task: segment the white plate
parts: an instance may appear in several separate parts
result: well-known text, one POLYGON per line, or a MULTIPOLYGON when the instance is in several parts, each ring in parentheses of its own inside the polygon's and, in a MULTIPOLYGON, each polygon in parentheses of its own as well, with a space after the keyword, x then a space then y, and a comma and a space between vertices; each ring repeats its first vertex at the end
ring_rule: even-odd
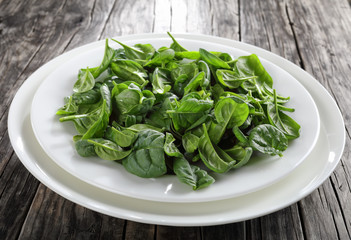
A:
MULTIPOLYGON (((262 63, 274 80, 274 87, 280 95, 292 97, 287 105, 296 109, 294 113, 290 114, 301 126, 301 136, 290 143, 282 158, 267 156, 260 159, 254 159, 247 165, 240 169, 224 174, 212 174, 217 181, 211 186, 199 191, 194 191, 188 186, 179 182, 175 176, 164 176, 160 178, 143 179, 128 173, 121 164, 96 158, 83 158, 76 153, 72 139, 73 135, 77 134, 71 122, 62 123, 58 121, 59 116, 54 115, 58 109, 64 105, 63 98, 72 94, 73 85, 77 78, 78 70, 81 68, 98 66, 102 59, 104 51, 104 42, 101 41, 99 46, 86 46, 87 51, 80 53, 54 70, 41 84, 34 97, 31 113, 31 120, 35 135, 45 152, 62 168, 84 181, 98 187, 122 195, 142 199, 169 202, 198 202, 218 200, 243 195, 268 186, 286 176, 302 162, 314 147, 319 133, 320 125, 318 110, 312 98, 306 89, 293 77, 281 68, 262 58, 262 63)), ((250 53, 234 47, 199 39, 190 39, 186 37, 177 37, 179 43, 189 50, 197 50, 201 47, 209 50, 227 52, 234 56, 250 55, 250 53)), ((125 44, 132 45, 139 43, 150 43, 157 48, 171 45, 171 39, 165 35, 161 35, 128 40, 121 38, 125 44)), ((109 43, 115 47, 121 47, 111 42, 109 43)))
MULTIPOLYGON (((231 40, 208 36, 183 34, 182 37, 217 42, 254 52, 285 69, 302 83, 312 95, 318 107, 321 119, 321 131, 316 146, 304 162, 300 165, 288 176, 277 183, 261 190, 244 196, 218 201, 199 203, 166 203, 141 200, 126 197, 95 187, 80 180, 65 171, 47 156, 35 139, 30 122, 30 111, 27 106, 32 100, 36 90, 44 79, 58 66, 77 54, 86 51, 83 47, 69 52, 51 61, 39 69, 29 77, 19 90, 11 105, 8 118, 8 129, 11 142, 17 155, 27 169, 39 180, 48 187, 62 196, 76 203, 96 211, 112 216, 145 223, 179 226, 193 226, 223 224, 233 222, 241 221, 261 216, 276 211, 296 202, 309 194, 324 182, 330 175, 337 165, 343 152, 345 141, 345 132, 343 120, 339 110, 333 99, 329 94, 314 78, 292 63, 276 55, 262 49, 249 45, 231 40)), ((155 35, 142 35, 129 37, 152 37, 155 35)))

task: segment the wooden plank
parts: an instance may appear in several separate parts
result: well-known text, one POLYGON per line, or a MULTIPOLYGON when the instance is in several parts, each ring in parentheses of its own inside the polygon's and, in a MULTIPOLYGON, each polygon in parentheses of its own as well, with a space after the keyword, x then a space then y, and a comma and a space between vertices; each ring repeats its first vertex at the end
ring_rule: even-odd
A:
POLYGON ((231 239, 242 240, 246 239, 246 226, 245 222, 238 222, 240 223, 224 224, 225 225, 212 226, 202 227, 202 239, 204 240, 219 239, 231 239))
POLYGON ((153 27, 152 32, 157 33, 164 33, 168 31, 171 31, 171 25, 172 13, 171 2, 168 0, 155 0, 154 7, 153 27))
MULTIPOLYGON (((351 69, 349 64, 351 57, 345 49, 350 49, 351 45, 351 10, 348 1, 337 1, 331 5, 329 1, 322 0, 312 2, 288 1, 288 10, 293 26, 303 64, 306 70, 312 74, 316 79, 322 83, 335 99, 340 109, 346 120, 350 119, 350 114, 349 107, 351 103, 348 96, 351 88, 351 83, 347 80, 351 73, 351 69), (329 21, 337 16, 339 21, 329 21)), ((349 239, 351 231, 351 200, 350 175, 351 171, 350 154, 350 129, 351 125, 350 121, 346 121, 347 138, 345 151, 340 164, 332 176, 323 186, 307 198, 301 201, 301 209, 303 220, 306 225, 306 236, 312 239, 326 238, 332 238, 349 239)))
POLYGON ((235 40, 240 40, 240 33, 239 2, 241 1, 234 1, 226 0, 222 1, 214 0, 210 0, 211 16, 211 34, 218 36, 235 40))
POLYGON ((75 48, 79 46, 102 39, 102 32, 104 31, 106 22, 111 14, 113 7, 115 3, 115 0, 96 0, 88 2, 78 2, 80 1, 75 2, 84 6, 70 7, 69 12, 76 8, 81 9, 77 13, 80 17, 81 24, 77 25, 76 32, 73 36, 69 44, 66 48, 65 51, 75 48))
POLYGON ((299 65, 300 59, 294 38, 294 34, 291 28, 291 23, 286 12, 286 6, 283 1, 273 0, 268 0, 264 2, 260 1, 241 1, 240 6, 240 33, 241 41, 263 48, 281 56, 299 65))
POLYGON ((37 195, 24 224, 21 234, 21 238, 32 239, 45 239, 49 237, 52 239, 105 239, 104 236, 114 236, 114 239, 122 239, 125 221, 117 218, 112 218, 96 212, 92 211, 66 200, 43 185, 40 185, 37 195))
POLYGON ((155 238, 155 230, 156 226, 151 224, 147 224, 139 223, 131 221, 129 221, 126 223, 125 234, 124 239, 127 240, 154 240, 155 238))
MULTIPOLYGON (((269 0, 264 2, 260 1, 240 1, 240 37, 241 41, 261 47, 286 58, 294 63, 299 64, 300 60, 299 54, 291 27, 289 17, 286 11, 286 6, 283 1, 269 0)), ((277 212, 260 218, 259 221, 255 220, 249 221, 247 226, 249 239, 255 239, 258 237, 264 239, 303 239, 303 226, 300 225, 300 219, 297 205, 296 204, 277 212)))
POLYGON ((267 240, 273 240, 277 239, 284 240, 291 240, 295 239, 298 240, 304 238, 303 231, 302 227, 300 223, 300 220, 297 203, 289 207, 275 213, 271 214, 265 216, 260 218, 262 233, 262 239, 267 240))
POLYGON ((160 240, 165 239, 169 240, 178 239, 197 239, 199 240, 204 238, 201 238, 201 231, 200 227, 179 227, 161 226, 157 226, 157 231, 155 240, 160 240))
POLYGON ((257 218, 253 219, 246 221, 246 228, 247 240, 260 240, 262 239, 262 235, 263 233, 261 229, 261 223, 260 218, 257 218))
POLYGON ((104 38, 116 36, 143 33, 148 33, 152 32, 154 23, 153 19, 154 15, 154 4, 147 1, 140 0, 130 1, 124 0, 122 1, 116 1, 110 14, 105 24, 105 27, 100 37, 100 38, 104 38))
POLYGON ((188 1, 182 0, 171 0, 171 24, 170 28, 171 32, 178 32, 176 33, 183 32, 187 32, 187 15, 188 17, 187 11, 188 5, 188 1))
POLYGON ((23 223, 34 196, 39 183, 25 168, 16 156, 17 155, 13 154, 6 167, 2 172, 0 179, 0 233, 1 239, 11 239, 15 238, 19 235, 23 223))
POLYGON ((187 4, 188 4, 187 9, 187 20, 186 31, 192 33, 208 34, 209 36, 212 32, 212 19, 211 6, 209 1, 195 0, 191 1, 188 1, 187 4))
POLYGON ((194 1, 176 0, 171 0, 171 12, 172 16, 171 23, 171 32, 187 32, 195 34, 211 34, 212 30, 212 20, 211 5, 209 1, 193 0, 194 1))
MULTIPOLYGON (((40 49, 43 43, 41 40, 48 36, 46 30, 41 24, 46 20, 44 17, 40 16, 40 11, 34 14, 29 12, 27 8, 27 3, 20 1, 3 2, 3 7, 0 8, 1 23, 1 34, 7 37, 0 37, 0 72, 2 73, 0 77, 0 96, 2 96, 4 100, 0 102, 0 115, 6 111, 19 85, 16 83, 35 55, 40 49), (35 26, 41 25, 38 29, 35 26)), ((60 7, 60 5, 57 1, 47 5, 48 9, 56 9, 60 7)), ((20 82, 24 82, 22 78, 20 82)))

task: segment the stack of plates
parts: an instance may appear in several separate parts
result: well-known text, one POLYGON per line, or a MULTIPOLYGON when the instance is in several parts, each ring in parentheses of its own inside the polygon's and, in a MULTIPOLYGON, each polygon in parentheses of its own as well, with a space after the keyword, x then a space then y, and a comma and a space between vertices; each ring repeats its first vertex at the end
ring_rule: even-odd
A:
MULTIPOLYGON (((289 104, 297 110, 291 115, 301 126, 301 137, 293 141, 282 157, 268 157, 262 161, 256 161, 241 168, 223 175, 214 175, 216 182, 208 188, 196 191, 181 183, 173 176, 166 176, 156 179, 142 179, 126 172, 120 164, 95 158, 80 158, 75 151, 72 140, 75 130, 71 123, 60 123, 54 112, 63 105, 63 97, 71 95, 73 86, 79 69, 99 65, 104 52, 104 41, 95 42, 73 50, 58 57, 41 67, 29 77, 19 90, 12 103, 8 119, 8 127, 11 141, 15 151, 26 168, 39 180, 48 187, 62 196, 76 203, 99 212, 112 216, 145 223, 180 226, 214 225, 245 220, 274 212, 298 201, 309 194, 328 178, 338 163, 343 151, 345 140, 345 133, 343 120, 339 110, 333 99, 323 87, 310 75, 292 63, 274 54, 259 48, 239 42, 211 36, 183 34, 175 34, 176 39, 187 49, 196 50, 201 47, 213 51, 227 52, 236 57, 253 53, 259 56, 264 66, 273 78, 274 86, 281 95, 291 97, 289 104)), ((150 43, 156 47, 169 46, 172 40, 165 34, 145 34, 121 37, 117 39, 128 45, 139 43, 150 43)))

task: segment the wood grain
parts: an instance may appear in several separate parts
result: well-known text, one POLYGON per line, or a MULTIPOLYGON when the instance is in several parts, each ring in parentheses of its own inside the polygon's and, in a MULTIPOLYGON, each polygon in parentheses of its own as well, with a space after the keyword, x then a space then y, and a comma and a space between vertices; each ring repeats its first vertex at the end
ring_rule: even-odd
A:
POLYGON ((14 153, 10 159, 5 169, 1 172, 0 183, 0 235, 2 239, 7 239, 16 238, 19 234, 35 195, 39 182, 26 170, 14 153))
MULTIPOLYGON (((289 13, 294 24, 293 27, 297 40, 297 44, 304 68, 319 80, 335 99, 343 115, 345 116, 347 133, 346 146, 349 146, 350 138, 350 121, 346 121, 350 118, 350 100, 345 94, 351 90, 351 82, 346 80, 350 77, 351 69, 349 63, 351 60, 351 56, 344 51, 351 47, 351 31, 349 27, 351 23, 351 12, 346 1, 339 1, 335 4, 331 4, 327 1, 317 1, 316 4, 304 3, 297 1, 290 1, 288 4, 289 13), (344 16, 337 21, 327 21, 334 15, 344 16)), ((301 210, 303 220, 308 227, 306 227, 306 235, 312 239, 327 238, 335 238, 346 239, 350 238, 350 216, 345 214, 345 211, 350 212, 351 203, 350 182, 349 174, 351 169, 350 161, 346 161, 342 158, 341 163, 336 170, 337 175, 333 173, 332 181, 328 181, 320 188, 308 197, 301 201, 301 210), (343 188, 335 187, 342 185, 343 188)))
POLYGON ((351 233, 351 145, 350 128, 351 56, 348 51, 351 47, 351 1, 343 0, 331 2, 327 0, 306 1, 298 0, 266 0, 262 1, 226 0, 155 0, 151 1, 133 0, 42 1, 34 0, 21 1, 17 0, 0 0, 0 193, 0 239, 351 239, 351 233), (41 184, 28 172, 14 153, 7 132, 7 118, 9 106, 17 90, 32 73, 46 62, 75 47, 104 38, 123 35, 167 31, 215 35, 241 41, 261 47, 279 55, 300 66, 315 77, 329 92, 335 99, 345 119, 346 135, 346 146, 340 164, 328 180, 318 189, 298 203, 276 212, 262 217, 242 222, 216 226, 194 227, 174 227, 143 224, 111 217, 92 211, 66 200, 41 184))
POLYGON ((66 200, 42 185, 40 185, 35 200, 32 205, 23 227, 20 237, 31 239, 45 239, 48 235, 53 239, 105 239, 104 236, 114 236, 115 239, 122 239, 124 232, 124 228, 125 220, 109 217, 92 211, 66 200))

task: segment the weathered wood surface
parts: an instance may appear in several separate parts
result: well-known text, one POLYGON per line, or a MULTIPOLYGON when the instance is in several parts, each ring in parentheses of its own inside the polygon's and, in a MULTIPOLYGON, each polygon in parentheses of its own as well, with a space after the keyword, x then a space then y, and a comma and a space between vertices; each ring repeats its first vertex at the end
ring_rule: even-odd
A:
POLYGON ((0 0, 0 193, 0 239, 213 239, 351 239, 351 162, 350 149, 351 113, 350 109, 351 77, 351 3, 347 0, 330 1, 326 0, 249 0, 222 0, 155 0, 151 1, 135 0, 70 1, 0 0), (9 105, 17 90, 26 79, 38 68, 51 59, 75 47, 107 37, 139 33, 162 32, 166 31, 198 33, 224 37, 249 43, 271 51, 299 65, 320 81, 335 99, 344 116, 347 133, 345 151, 339 165, 329 179, 320 187, 304 199, 280 211, 252 220, 218 226, 200 227, 171 227, 137 223, 100 214, 75 204, 56 194, 36 180, 23 166, 11 147, 7 131, 7 117, 9 105))

